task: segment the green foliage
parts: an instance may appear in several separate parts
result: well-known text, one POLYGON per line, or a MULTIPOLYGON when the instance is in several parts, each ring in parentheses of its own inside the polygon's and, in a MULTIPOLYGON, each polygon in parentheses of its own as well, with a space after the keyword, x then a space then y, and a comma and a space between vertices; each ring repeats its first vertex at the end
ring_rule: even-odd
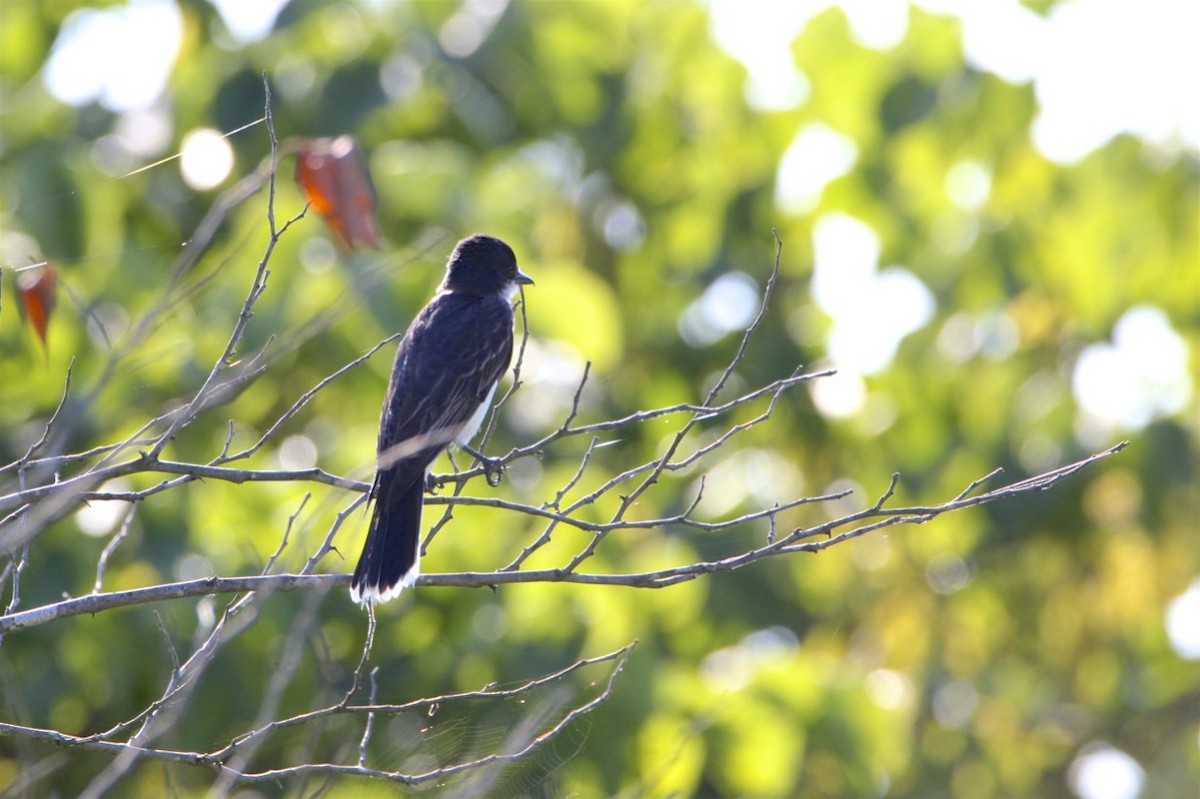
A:
MULTIPOLYGON (((753 464, 787 464, 808 495, 849 480, 869 504, 897 470, 904 504, 941 502, 998 465, 1019 477, 1113 442, 1080 437, 1070 379, 1075 358, 1139 302, 1163 309, 1196 358, 1200 337, 1200 210, 1196 154, 1164 154, 1123 135, 1071 166, 1050 163, 1030 144, 1034 91, 967 67, 953 22, 913 9, 906 39, 886 53, 856 44, 838 10, 817 16, 792 46, 812 94, 795 112, 755 112, 742 97, 746 70, 709 40, 705 10, 687 3, 513 3, 469 56, 448 55, 437 36, 457 7, 441 3, 293 2, 264 41, 235 45, 209 4, 182 4, 186 35, 167 90, 172 153, 193 127, 232 130, 262 115, 265 72, 280 138, 353 132, 368 155, 387 246, 380 254, 336 251, 314 213, 283 236, 239 358, 269 343, 269 371, 224 406, 206 411, 166 452, 201 464, 220 454, 234 420, 233 449, 251 445, 304 391, 408 322, 434 289, 453 239, 480 229, 509 240, 537 284, 526 293, 531 348, 525 385, 502 415, 492 450, 528 442, 560 425, 587 359, 594 369, 580 412, 586 422, 701 398, 736 348, 737 334, 694 347, 679 336, 679 316, 720 275, 739 270, 763 286, 774 256, 773 227, 785 243, 778 299, 733 382, 752 386, 824 359, 829 320, 809 295, 815 220, 838 211, 870 224, 882 242, 881 264, 902 263, 934 293, 935 317, 904 340, 889 368, 867 379, 868 403, 855 419, 824 418, 804 392, 789 394, 772 420, 641 499, 637 517, 683 511, 703 474, 733 462, 749 487, 728 499, 738 514, 784 499, 755 492, 753 464), (773 202, 778 163, 797 130, 820 121, 853 141, 859 160, 806 214, 782 214, 773 202), (1012 349, 951 358, 942 338, 1002 316, 1016 334, 1012 349), (947 197, 946 174, 966 160, 990 171, 990 192, 978 211, 961 210, 947 197), (636 212, 626 239, 612 232, 622 207, 636 212)), ((1134 756, 1147 772, 1146 795, 1182 796, 1200 775, 1194 713, 1200 672, 1173 650, 1164 630, 1164 608, 1198 576, 1195 410, 1130 431, 1130 449, 1047 493, 865 537, 811 557, 796 555, 661 590, 518 584, 489 592, 425 587, 382 609, 374 652, 380 701, 395 702, 529 678, 640 639, 611 699, 496 791, 511 796, 1064 796, 1071 762, 1089 742, 1104 741, 1134 756), (949 590, 937 575, 966 572, 949 590)), ((50 97, 37 77, 65 15, 60 4, 8 2, 0 9, 0 462, 17 460, 41 434, 74 358, 69 453, 121 440, 194 393, 223 349, 268 238, 263 195, 238 206, 187 280, 195 289, 130 353, 114 346, 157 298, 175 259, 220 191, 194 192, 171 163, 126 177, 144 158, 112 169, 99 144, 119 120, 98 104, 71 109, 50 97), (12 272, 18 239, 58 265, 63 287, 45 355, 20 319, 12 272)), ((161 693, 170 662, 162 631, 182 649, 225 602, 208 598, 114 611, 10 635, 0 648, 4 720, 86 736, 130 717, 161 693)), ((145 499, 108 568, 105 590, 260 570, 308 493, 283 559, 297 570, 354 495, 324 485, 208 481, 145 499)), ((165 747, 210 749, 250 726, 293 619, 315 600, 321 624, 278 712, 291 716, 346 690, 366 635, 364 616, 340 591, 322 599, 281 593, 205 676, 205 699, 165 747)), ((246 468, 277 468, 287 436, 308 437, 326 471, 367 479, 391 347, 326 387, 246 468)), ((501 740, 520 712, 478 708, 395 722, 375 739, 386 767, 414 771, 501 740)), ((507 564, 541 530, 522 515, 461 506, 430 548, 422 571, 487 571, 507 564)), ((19 584, 22 609, 91 591, 105 538, 84 535, 73 513, 41 532, 19 584)), ((639 571, 719 556, 766 533, 759 523, 706 537, 684 530, 623 531, 602 543, 592 570, 639 571)), ((668 429, 647 421, 598 452, 573 497, 660 451, 668 429)), ((536 474, 511 476, 495 494, 537 505, 574 473, 586 441, 548 451, 536 474)), ((119 796, 204 795, 213 774, 200 768, 141 765, 119 796)), ((300 739, 260 753, 265 762, 345 758, 362 732, 345 718, 331 722, 345 749, 308 751, 300 739)), ((102 757, 68 751, 72 761, 34 789, 75 794, 104 766, 102 757)), ((271 149, 262 124, 233 137, 237 177, 251 172, 271 149)), ((323 570, 349 571, 366 527, 360 512, 349 517, 323 570)), ((51 748, 1 737, 0 783, 51 748)), ((588 542, 584 533, 564 528, 529 566, 559 565, 588 542)), ((281 221, 304 208, 285 162, 274 203, 281 221)), ((821 509, 783 513, 780 527, 823 522, 821 509)), ((358 795, 362 782, 346 779, 330 795, 358 795)))

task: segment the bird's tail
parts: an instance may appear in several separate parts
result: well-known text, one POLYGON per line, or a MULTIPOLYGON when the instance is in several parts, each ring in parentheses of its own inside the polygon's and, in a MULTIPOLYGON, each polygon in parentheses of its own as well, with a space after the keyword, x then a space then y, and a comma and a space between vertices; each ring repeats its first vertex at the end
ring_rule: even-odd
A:
POLYGON ((392 488, 388 496, 377 496, 373 514, 364 547, 353 576, 350 589, 352 599, 359 604, 385 602, 398 596, 403 588, 413 585, 419 572, 419 552, 424 484, 424 479, 417 478, 399 492, 392 488))

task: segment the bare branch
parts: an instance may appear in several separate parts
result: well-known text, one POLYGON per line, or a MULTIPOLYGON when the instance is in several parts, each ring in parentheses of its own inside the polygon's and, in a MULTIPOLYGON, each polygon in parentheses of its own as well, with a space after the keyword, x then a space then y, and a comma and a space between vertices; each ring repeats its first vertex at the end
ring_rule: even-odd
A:
POLYGON ((61 399, 44 427, 42 435, 27 451, 19 460, 0 469, 0 473, 15 468, 24 468, 39 450, 46 445, 68 401, 75 361, 73 356, 68 365, 61 399))
POLYGON ((131 503, 118 530, 103 549, 98 560, 96 577, 93 589, 93 595, 101 591, 109 559, 115 550, 125 538, 135 515, 136 505, 131 503))
POLYGON ((223 790, 237 784, 274 781, 303 776, 348 774, 382 778, 403 784, 417 784, 445 778, 495 764, 519 761, 552 741, 579 718, 601 705, 612 695, 616 682, 636 643, 636 641, 607 654, 579 660, 565 668, 526 682, 512 689, 498 690, 488 687, 473 691, 434 697, 399 705, 336 705, 263 725, 225 747, 209 753, 164 749, 145 746, 132 740, 128 742, 115 741, 96 736, 74 736, 50 729, 0 722, 0 735, 40 741, 63 747, 107 753, 115 756, 114 764, 146 758, 213 769, 221 775, 219 785, 223 790), (413 774, 372 768, 364 765, 365 756, 357 751, 355 764, 313 763, 256 771, 243 771, 233 764, 243 760, 248 746, 257 744, 274 732, 341 714, 362 715, 369 719, 377 715, 393 715, 469 699, 503 699, 523 696, 540 687, 561 681, 579 670, 610 662, 613 666, 601 690, 589 700, 573 708, 551 725, 524 737, 520 745, 503 751, 413 774))
MULTIPOLYGON (((943 514, 1050 487, 1092 463, 1122 451, 1127 441, 1070 464, 973 497, 956 498, 939 505, 887 508, 882 505, 889 493, 873 506, 809 528, 798 528, 782 538, 718 561, 700 562, 651 572, 620 574, 587 574, 564 568, 518 571, 506 566, 498 571, 419 575, 417 586, 490 587, 506 583, 561 582, 580 584, 659 588, 703 575, 737 569, 768 557, 794 552, 817 552, 877 529, 903 524, 920 524, 943 514), (820 542, 798 543, 823 534, 832 537, 820 542), (833 536, 836 529, 867 523, 833 536)), ((105 594, 94 594, 0 616, 0 636, 67 617, 185 597, 256 591, 284 592, 298 590, 321 590, 349 584, 350 575, 276 574, 247 577, 211 577, 105 594)), ((844 491, 819 497, 801 499, 720 522, 699 522, 687 518, 687 513, 663 519, 601 523, 589 523, 533 507, 489 498, 431 498, 432 503, 485 505, 539 516, 597 532, 660 528, 674 523, 713 531, 763 519, 773 520, 780 511, 802 504, 840 499, 848 494, 844 491)))

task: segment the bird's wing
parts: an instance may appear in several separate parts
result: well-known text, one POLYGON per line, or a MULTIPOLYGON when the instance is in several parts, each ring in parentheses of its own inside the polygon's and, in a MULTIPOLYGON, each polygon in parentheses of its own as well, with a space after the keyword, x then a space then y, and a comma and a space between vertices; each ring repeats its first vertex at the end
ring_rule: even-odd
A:
POLYGON ((386 398, 379 436, 380 467, 415 467, 420 474, 441 449, 455 439, 489 395, 511 361, 513 342, 513 314, 511 306, 500 296, 464 297, 450 293, 439 295, 417 316, 400 344, 386 398))

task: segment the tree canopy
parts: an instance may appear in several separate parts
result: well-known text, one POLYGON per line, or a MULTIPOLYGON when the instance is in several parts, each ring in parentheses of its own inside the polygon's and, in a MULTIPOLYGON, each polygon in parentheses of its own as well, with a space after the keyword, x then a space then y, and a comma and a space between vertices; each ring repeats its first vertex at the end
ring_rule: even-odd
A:
MULTIPOLYGON (((118 765, 134 747, 104 749, 60 736, 130 738, 153 715, 164 752, 214 752, 248 731, 325 706, 416 703, 398 714, 337 712, 251 740, 228 765, 253 771, 364 758, 380 772, 425 773, 462 761, 480 765, 418 785, 452 796, 1127 796, 1182 796, 1200 780, 1196 711, 1200 697, 1200 568, 1195 359, 1200 339, 1200 163, 1195 140, 1121 133, 1068 160, 1038 145, 1050 98, 1037 86, 971 62, 962 19, 907 4, 894 41, 872 42, 840 6, 814 13, 780 52, 794 71, 783 100, 755 95, 756 73, 730 52, 728 11, 684 2, 290 2, 258 33, 226 5, 147 0, 93 7, 7 0, 0 12, 0 465, 0 534, 5 615, 75 597, 195 579, 287 572, 349 573, 365 533, 362 484, 370 479, 391 343, 435 290, 454 240, 477 231, 503 237, 536 283, 520 299, 521 382, 496 415, 489 453, 530 446, 561 430, 679 405, 686 409, 553 440, 510 465, 497 488, 476 480, 447 511, 470 459, 438 461, 446 481, 429 502, 423 574, 495 572, 536 544, 521 568, 553 570, 590 545, 589 574, 637 574, 715 561, 869 507, 886 492, 902 508, 939 506, 999 467, 982 491, 1078 461, 1128 439, 1128 447, 1038 490, 656 588, 542 580, 473 588, 424 584, 379 609, 366 666, 367 615, 326 583, 267 594, 193 596, 75 616, 7 633, 0 645, 0 780, 20 794, 200 795, 233 791, 228 773, 178 757, 118 765), (377 190, 381 249, 349 248, 305 205, 289 142, 352 134, 377 190), (560 526, 503 503, 555 514, 629 469, 662 458, 686 423, 689 461, 630 499, 635 480, 599 494, 560 526), (148 452, 165 463, 210 465, 212 474, 127 471, 58 504, 40 501, 56 484, 148 452), (57 300, 39 341, 34 279, 54 269, 57 300), (1103 767, 1134 783, 1130 793, 1088 792, 1103 767), (250 451, 228 468, 286 475, 272 480, 220 472, 226 455, 250 451), (694 410, 771 388, 718 416, 694 410), (853 489, 836 500, 772 510, 774 505, 853 489), (115 61, 121 44, 143 60, 115 61)), ((260 787, 284 795, 355 796, 372 787, 351 771, 298 773, 260 787)), ((1030 3, 1032 17, 1058 13, 1057 3, 1030 3)))

